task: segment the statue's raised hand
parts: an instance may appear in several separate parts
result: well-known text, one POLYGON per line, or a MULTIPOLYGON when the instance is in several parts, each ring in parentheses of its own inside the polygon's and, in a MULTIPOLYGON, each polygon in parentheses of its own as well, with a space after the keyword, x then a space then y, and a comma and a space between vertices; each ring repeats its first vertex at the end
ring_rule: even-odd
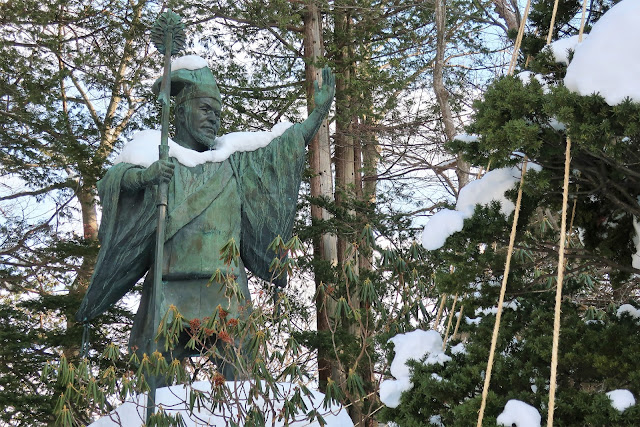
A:
POLYGON ((315 96, 314 95, 315 106, 314 110, 304 122, 297 125, 294 127, 300 131, 306 144, 309 144, 312 139, 322 125, 323 121, 327 116, 333 100, 335 92, 335 76, 327 66, 322 71, 322 84, 320 87, 317 82, 314 82, 315 96))
POLYGON ((324 67, 322 71, 322 86, 319 88, 318 81, 314 82, 315 94, 314 98, 316 107, 326 112, 328 112, 335 93, 335 76, 332 72, 329 67, 324 67))

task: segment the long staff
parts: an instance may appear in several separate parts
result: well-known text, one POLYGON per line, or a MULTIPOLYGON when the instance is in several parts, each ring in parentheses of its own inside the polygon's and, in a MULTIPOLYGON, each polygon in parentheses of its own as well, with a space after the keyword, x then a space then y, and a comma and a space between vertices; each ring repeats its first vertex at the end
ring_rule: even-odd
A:
MULTIPOLYGON (((156 20, 151 31, 151 40, 159 52, 164 55, 164 67, 159 99, 162 104, 161 129, 161 143, 159 147, 159 160, 168 160, 169 147, 168 140, 170 104, 171 69, 171 56, 176 54, 183 48, 185 41, 184 26, 179 15, 169 9, 156 20)), ((168 194, 168 184, 162 181, 158 186, 158 217, 153 274, 154 280, 153 285, 151 314, 152 318, 152 326, 154 329, 159 318, 159 300, 162 283, 163 255, 168 194)), ((150 389, 147 401, 147 425, 150 416, 154 413, 156 396, 156 376, 151 376, 148 381, 150 389)), ((156 339, 154 333, 152 340, 156 339)))

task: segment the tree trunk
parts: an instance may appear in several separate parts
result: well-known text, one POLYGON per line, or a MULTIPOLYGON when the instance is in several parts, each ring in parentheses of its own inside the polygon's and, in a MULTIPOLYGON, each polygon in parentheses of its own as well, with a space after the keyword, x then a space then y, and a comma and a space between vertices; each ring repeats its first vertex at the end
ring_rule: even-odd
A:
MULTIPOLYGON (((321 84, 321 71, 317 66, 318 60, 324 56, 321 26, 321 14, 313 0, 308 0, 304 19, 304 54, 306 66, 305 70, 308 112, 312 111, 314 107, 314 80, 321 84)), ((310 182, 310 192, 312 198, 333 198, 333 179, 331 169, 331 150, 327 120, 325 120, 318 132, 309 145, 309 153, 312 176, 310 182)), ((326 262, 332 265, 337 265, 337 255, 336 236, 326 233, 314 239, 314 257, 317 262, 326 262)), ((319 389, 324 392, 334 367, 332 352, 321 347, 318 351, 318 365, 319 389)), ((329 332, 329 316, 334 310, 331 298, 327 298, 324 293, 320 293, 316 302, 317 330, 321 332, 329 332)), ((329 220, 330 216, 327 210, 312 203, 311 208, 312 221, 329 220)), ((315 275, 316 293, 323 283, 323 278, 319 275, 315 275)))
MULTIPOLYGON (((353 23, 349 8, 335 7, 335 15, 336 65, 337 69, 336 90, 336 132, 335 139, 336 205, 342 205, 351 197, 362 198, 362 148, 358 123, 360 123, 359 112, 356 107, 361 101, 359 94, 354 88, 353 80, 356 76, 355 52, 351 51, 354 44, 353 23)), ((337 245, 338 253, 338 262, 343 272, 344 292, 352 310, 360 310, 361 307, 357 283, 350 283, 344 271, 349 264, 357 276, 360 272, 360 257, 357 249, 348 250, 348 245, 355 240, 339 236, 337 245)), ((347 393, 350 401, 349 414, 355 425, 362 426, 369 424, 363 400, 364 396, 351 395, 347 393)), ((370 382, 369 374, 370 369, 365 360, 360 359, 357 366, 342 366, 342 371, 334 374, 334 380, 343 385, 346 392, 346 378, 351 370, 364 377, 366 383, 370 382)), ((341 319, 351 337, 365 346, 366 342, 363 338, 366 333, 359 322, 345 319, 341 319)), ((349 215, 354 215, 355 211, 349 211, 349 215)))
MULTIPOLYGON (((455 127, 447 90, 444 85, 444 73, 446 40, 445 36, 446 28, 446 0, 435 0, 436 39, 436 55, 433 79, 434 89, 441 111, 445 134, 448 141, 452 141, 456 134, 455 127)), ((458 191, 464 187, 469 181, 469 173, 470 167, 469 163, 464 161, 460 155, 458 155, 456 165, 456 174, 458 182, 458 191)))
MULTIPOLYGON (((95 254, 85 254, 81 264, 76 273, 76 277, 73 283, 69 289, 69 297, 78 304, 69 304, 69 309, 66 315, 66 320, 67 330, 77 327, 77 323, 74 318, 76 310, 88 287, 95 264, 96 258, 95 254)), ((81 210, 83 230, 83 237, 85 241, 97 241, 98 237, 97 207, 96 205, 95 188, 83 186, 81 185, 77 191, 76 195, 80 204, 81 210)), ((73 360, 79 356, 80 352, 80 347, 77 342, 72 342, 63 347, 63 353, 68 360, 73 360)))
POLYGON ((521 18, 518 11, 516 2, 510 2, 506 0, 492 0, 496 13, 504 20, 508 30, 518 30, 520 23, 521 18))
MULTIPOLYGON (((83 238, 87 241, 92 241, 97 242, 98 238, 97 204, 96 195, 96 189, 93 187, 81 186, 77 192, 77 196, 80 203, 82 216, 83 228, 83 238)), ((74 283, 73 292, 79 292, 82 296, 86 291, 95 265, 96 257, 87 255, 83 257, 82 265, 78 271, 78 275, 74 283)))

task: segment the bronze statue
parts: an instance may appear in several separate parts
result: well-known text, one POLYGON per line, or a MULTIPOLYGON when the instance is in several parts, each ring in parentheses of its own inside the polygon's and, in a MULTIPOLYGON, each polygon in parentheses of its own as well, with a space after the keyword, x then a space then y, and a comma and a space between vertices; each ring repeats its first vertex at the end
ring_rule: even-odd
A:
MULTIPOLYGON (((184 166, 174 158, 156 161, 147 168, 127 163, 119 163, 110 168, 98 185, 103 212, 99 233, 101 246, 92 280, 77 315, 77 321, 87 322, 102 313, 121 298, 146 274, 140 306, 136 315, 129 343, 142 354, 165 349, 153 340, 159 321, 150 314, 153 264, 157 213, 155 188, 161 183, 168 183, 168 200, 159 312, 165 313, 171 304, 188 320, 209 317, 219 305, 233 316, 238 316, 238 301, 225 297, 224 285, 215 282, 207 286, 217 270, 234 275, 241 291, 248 302, 249 293, 245 268, 264 280, 273 279, 269 266, 276 254, 266 248, 278 234, 285 239, 291 235, 301 177, 305 161, 305 147, 317 132, 328 112, 335 92, 335 78, 329 69, 324 68, 322 87, 316 87, 315 109, 304 122, 294 125, 265 147, 249 152, 236 152, 222 162, 209 162, 193 167, 184 166), (230 272, 220 259, 220 250, 231 238, 239 243, 240 261, 230 272)), ((171 72, 171 95, 175 97, 175 141, 183 147, 200 152, 216 149, 216 136, 220 126, 221 98, 214 76, 208 66, 194 70, 182 69, 171 72)), ((191 352, 184 348, 174 348, 173 357, 187 356, 191 352)), ((275 278, 276 285, 283 286, 287 278, 275 278)))

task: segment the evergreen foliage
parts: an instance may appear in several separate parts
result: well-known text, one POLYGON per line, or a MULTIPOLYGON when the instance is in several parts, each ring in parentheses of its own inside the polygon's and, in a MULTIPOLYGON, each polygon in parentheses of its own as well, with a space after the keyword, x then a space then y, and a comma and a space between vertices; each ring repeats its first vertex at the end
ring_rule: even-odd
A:
MULTIPOLYGON (((2 420, 13 425, 50 425, 55 421, 53 406, 61 387, 39 378, 46 363, 64 355, 75 362, 78 358, 83 328, 71 320, 90 276, 97 251, 97 216, 94 189, 112 152, 132 130, 156 121, 148 118, 150 101, 143 79, 149 78, 149 60, 145 32, 154 14, 146 3, 55 1, 46 3, 24 0, 0 4, 0 85, 3 94, 0 115, 0 172, 2 179, 2 208, 0 254, 0 301, 4 315, 0 327, 2 337, 0 379, 2 420)), ((91 339, 98 352, 110 341, 123 346, 125 329, 130 325, 131 312, 115 309, 95 324, 91 339)), ((88 411, 78 415, 84 424, 91 419, 88 411)))
MULTIPOLYGON (((184 361, 170 357, 166 358, 158 352, 140 357, 135 353, 126 354, 121 346, 110 344, 93 360, 83 359, 75 364, 63 357, 59 362, 48 363, 42 377, 62 390, 56 400, 54 411, 57 424, 64 426, 84 425, 88 421, 81 416, 86 412, 105 413, 118 406, 131 396, 147 392, 149 388, 149 378, 155 376, 170 384, 185 384, 190 393, 188 401, 182 402, 189 408, 188 415, 198 419, 194 411, 204 408, 223 417, 226 425, 249 426, 263 426, 267 417, 287 423, 295 419, 320 420, 328 413, 327 405, 341 397, 339 390, 327 395, 323 403, 315 407, 309 407, 302 399, 312 394, 305 385, 311 380, 313 366, 307 358, 306 351, 296 335, 298 325, 295 321, 296 311, 287 294, 281 294, 275 308, 272 303, 270 289, 266 286, 252 302, 244 301, 240 306, 241 316, 233 318, 219 306, 207 318, 187 320, 172 306, 164 315, 159 326, 157 339, 164 343, 169 355, 176 346, 186 346, 200 355, 184 361), (293 394, 283 394, 276 383, 284 381, 302 385, 293 394), (210 381, 211 392, 203 392, 192 389, 189 385, 198 380, 210 381), (227 384, 222 373, 225 366, 232 366, 238 379, 227 384), (275 410, 272 400, 284 402, 282 411, 275 410)), ((292 261, 284 256, 300 250, 300 240, 295 236, 286 243, 279 237, 270 245, 283 256, 274 260, 273 267, 276 276, 292 268, 292 261)), ((182 416, 174 415, 159 409, 149 421, 149 426, 185 425, 182 416)), ((217 272, 213 279, 224 284, 228 297, 244 300, 233 275, 217 272)), ((221 250, 221 256, 228 268, 238 261, 239 250, 232 238, 221 250)))
MULTIPOLYGON (((443 252, 428 254, 415 243, 409 215, 395 210, 397 201, 414 203, 417 182, 427 182, 430 202, 417 208, 430 212, 459 190, 450 162, 443 158, 441 110, 432 98, 435 33, 433 4, 347 0, 332 3, 316 2, 323 15, 324 59, 342 80, 333 121, 337 124, 332 155, 337 172, 349 146, 353 153, 354 183, 338 183, 334 199, 309 198, 303 203, 325 207, 332 216, 326 221, 309 220, 305 210, 298 229, 299 239, 273 244, 296 257, 274 261, 273 268, 292 272, 304 286, 280 290, 280 302, 274 307, 269 299, 274 289, 259 283, 250 321, 227 325, 216 311, 205 323, 189 325, 190 345, 198 345, 205 356, 220 350, 205 339, 213 329, 223 341, 241 336, 252 347, 245 360, 236 360, 248 376, 273 382, 284 378, 307 383, 315 378, 316 352, 327 349, 341 372, 326 383, 327 400, 337 399, 370 425, 377 418, 379 373, 386 369, 389 337, 432 322, 436 314, 432 303, 437 292, 468 294, 483 284, 481 297, 465 300, 466 312, 495 303, 495 289, 488 286, 500 278, 508 223, 496 206, 481 209, 466 223, 473 232, 458 233, 443 252), (341 242, 337 263, 311 255, 312 240, 329 232, 341 242), (331 306, 329 330, 313 331, 317 302, 331 306), (318 285, 314 299, 304 293, 315 279, 318 285), (427 170, 429 179, 402 174, 427 170)), ((102 176, 119 147, 134 130, 156 126, 158 114, 148 86, 158 73, 160 57, 149 49, 148 30, 163 5, 153 1, 119 2, 62 0, 46 3, 23 0, 0 4, 0 87, 4 95, 0 115, 0 173, 18 183, 0 197, 4 216, 0 222, 0 338, 0 406, 6 408, 1 420, 12 425, 85 425, 109 411, 131 391, 145 391, 145 367, 184 383, 203 377, 219 385, 211 400, 216 404, 224 394, 217 366, 205 358, 180 365, 153 355, 139 361, 124 352, 131 313, 117 307, 93 323, 89 358, 80 360, 81 327, 70 321, 91 273, 97 249, 95 182, 102 176), (39 206, 53 206, 44 216, 39 206)), ((513 295, 544 295, 554 283, 548 268, 553 265, 562 135, 546 125, 552 116, 570 125, 570 132, 601 137, 601 145, 583 138, 584 165, 608 139, 602 133, 614 129, 620 143, 607 152, 600 169, 583 171, 581 189, 603 198, 580 199, 575 222, 585 229, 585 247, 573 240, 577 259, 570 286, 573 300, 589 306, 604 319, 616 319, 602 310, 631 292, 629 258, 633 249, 628 233, 634 206, 626 191, 634 187, 632 142, 634 127, 617 114, 636 115, 634 105, 609 110, 596 98, 588 102, 555 88, 548 96, 536 82, 525 85, 510 77, 495 83, 478 109, 474 131, 483 134, 482 145, 451 145, 453 153, 464 152, 474 164, 508 165, 512 150, 524 151, 545 169, 528 181, 513 295), (598 191, 591 189, 604 172, 613 184, 598 191), (614 197, 623 203, 600 227, 614 197), (613 283, 621 286, 608 298, 613 283), (606 127, 596 120, 611 118, 606 127), (624 246, 615 242, 626 233, 624 246), (598 299, 605 290, 606 304, 598 299)), ((188 51, 209 59, 223 94, 222 132, 268 129, 283 119, 299 121, 306 105, 304 72, 310 61, 303 53, 305 3, 279 0, 207 3, 169 1, 168 6, 186 18, 188 51)), ((445 80, 456 121, 462 122, 468 100, 476 96, 478 86, 502 64, 498 52, 504 42, 479 35, 499 21, 487 2, 448 1, 445 80)), ((411 411, 386 413, 424 426, 424 420, 407 414, 425 413, 423 395, 444 419, 471 420, 477 409, 477 390, 488 345, 486 319, 476 329, 469 325, 463 333, 479 333, 480 340, 439 373, 456 379, 440 383, 428 380, 416 387, 411 411), (468 400, 450 415, 439 406, 468 400)), ((523 310, 506 315, 512 334, 539 333, 530 342, 523 339, 512 351, 539 354, 522 369, 505 359, 498 371, 514 382, 516 370, 534 373, 540 390, 544 384, 542 329, 551 320, 543 313, 535 328, 525 321, 543 310, 522 301, 523 310)), ((564 2, 559 23, 569 29, 576 2, 564 2)), ((170 336, 183 326, 176 312, 164 323, 170 336)), ((494 419, 505 396, 495 391, 489 409, 494 419)), ((246 424, 261 425, 262 411, 243 414, 246 424)), ((531 67, 549 67, 557 80, 563 71, 555 64, 544 64, 536 58, 531 67)), ((179 422, 161 414, 155 422, 160 426, 179 422)), ((514 383, 524 397, 527 378, 514 383)), ((596 381, 614 368, 580 382, 596 381)), ((300 401, 296 396, 287 410, 287 416, 300 401)), ((536 29, 546 25, 534 15, 536 29)), ((309 418, 322 415, 309 410, 309 418)))
MULTIPOLYGON (((542 167, 541 172, 527 172, 520 218, 505 301, 517 301, 518 310, 504 309, 485 416, 485 425, 493 425, 509 399, 517 399, 536 407, 546 419, 551 355, 565 143, 568 136, 572 140, 568 228, 565 276, 564 280, 556 403, 554 426, 601 425, 631 426, 637 424, 640 408, 637 404, 621 413, 614 409, 605 393, 615 389, 627 389, 638 397, 638 365, 634 361, 640 341, 639 320, 615 312, 622 303, 637 303, 640 287, 631 256, 635 252, 633 219, 638 216, 640 190, 634 166, 640 159, 640 106, 629 101, 609 107, 599 95, 582 96, 568 91, 561 83, 567 66, 554 62, 545 50, 529 60, 530 69, 544 79, 505 76, 496 80, 474 106, 474 118, 467 130, 480 137, 474 142, 453 141, 448 149, 463 153, 472 164, 493 169, 522 163, 523 158, 542 167)), ((506 219, 495 205, 476 208, 473 217, 465 221, 464 230, 451 236, 442 249, 428 254, 435 270, 435 282, 439 292, 463 296, 464 313, 459 335, 450 345, 463 342, 467 353, 456 353, 444 367, 412 362, 414 389, 404 394, 397 409, 384 408, 382 417, 404 426, 423 425, 430 415, 438 415, 445 426, 467 426, 476 424, 495 315, 481 311, 496 305, 505 262, 507 241, 513 215, 506 219)), ((562 2, 557 28, 567 29, 579 2, 562 2)), ((548 26, 550 11, 539 1, 532 16, 533 27, 548 26)), ((515 190, 507 194, 515 201, 515 190)))

